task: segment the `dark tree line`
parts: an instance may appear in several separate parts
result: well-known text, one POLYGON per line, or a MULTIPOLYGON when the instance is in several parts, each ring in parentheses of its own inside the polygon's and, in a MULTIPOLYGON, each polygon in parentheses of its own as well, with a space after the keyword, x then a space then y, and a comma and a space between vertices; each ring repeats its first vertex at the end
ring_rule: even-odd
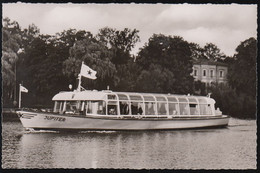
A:
MULTIPOLYGON (((18 106, 13 100, 17 100, 18 84, 22 83, 30 92, 23 95, 23 106, 28 107, 52 106, 50 101, 54 94, 60 91, 69 90, 68 85, 72 84, 74 90, 77 86, 77 79, 82 61, 97 72, 97 79, 93 80, 82 78, 82 86, 87 89, 93 89, 104 90, 109 86, 111 90, 118 91, 153 92, 165 93, 194 94, 196 87, 193 77, 190 75, 192 71, 192 60, 201 58, 225 62, 230 64, 229 84, 228 92, 233 92, 242 98, 245 94, 251 102, 256 92, 255 88, 256 82, 255 70, 256 52, 256 41, 253 37, 240 44, 234 57, 226 57, 213 43, 208 43, 202 49, 198 44, 185 41, 182 37, 157 34, 152 35, 149 40, 139 51, 137 56, 131 55, 131 51, 140 39, 138 30, 126 28, 122 30, 107 27, 100 29, 96 35, 83 30, 70 29, 53 35, 47 35, 41 34, 39 28, 32 24, 25 29, 21 29, 18 23, 7 18, 3 20, 2 38, 2 68, 3 90, 3 106, 7 107, 18 106), (250 80, 247 75, 251 76, 250 80)), ((224 96, 225 90, 219 90, 220 87, 211 88, 216 101, 221 103, 220 107, 225 109, 224 96)), ((251 109, 254 102, 248 106, 247 110, 251 109)))

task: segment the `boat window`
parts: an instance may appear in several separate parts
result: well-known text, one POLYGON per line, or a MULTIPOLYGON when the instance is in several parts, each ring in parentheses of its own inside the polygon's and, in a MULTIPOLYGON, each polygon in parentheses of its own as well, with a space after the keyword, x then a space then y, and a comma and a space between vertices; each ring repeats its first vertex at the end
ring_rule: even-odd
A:
POLYGON ((142 115, 143 113, 143 103, 141 102, 131 102, 131 109, 132 115, 142 115))
POLYGON ((63 102, 61 101, 55 101, 54 110, 55 113, 61 112, 62 110, 62 106, 63 102))
POLYGON ((155 103, 153 102, 145 102, 145 114, 148 115, 155 115, 156 114, 156 110, 155 103))
POLYGON ((145 101, 155 101, 154 97, 152 96, 143 96, 145 101))
POLYGON ((119 103, 120 109, 120 114, 123 115, 128 115, 129 113, 129 106, 128 102, 124 101, 120 101, 119 103))
POLYGON ((197 103, 197 100, 194 98, 188 98, 189 102, 192 103, 197 103))
POLYGON ((107 105, 108 115, 117 115, 118 113, 118 109, 117 111, 118 106, 117 101, 108 101, 108 107, 107 105))
POLYGON ((157 105, 158 111, 158 115, 166 115, 167 113, 167 103, 165 102, 158 102, 157 105))
POLYGON ((94 114, 105 115, 106 113, 106 106, 105 101, 87 101, 85 104, 85 108, 87 109, 85 109, 88 114, 94 114))
POLYGON ((117 105, 117 101, 108 101, 108 104, 111 105, 117 105))
POLYGON ((189 115, 189 105, 186 103, 181 103, 179 104, 180 110, 180 115, 189 115))
POLYGON ((169 115, 179 115, 178 108, 178 104, 176 103, 169 103, 169 115))
POLYGON ((190 106, 190 114, 193 115, 199 115, 199 111, 198 104, 189 104, 190 106))
POLYGON ((78 114, 80 110, 80 101, 67 101, 65 107, 66 105, 65 109, 65 113, 72 114, 78 114))
POLYGON ((159 101, 166 101, 166 99, 164 97, 156 96, 156 100, 159 101))
POLYGON ((168 101, 171 102, 178 102, 176 98, 174 97, 167 97, 168 101))
POLYGON ((110 95, 107 95, 108 100, 117 100, 116 95, 108 94, 110 95))
POLYGON ((143 101, 142 97, 138 95, 130 95, 130 97, 129 95, 130 99, 134 101, 135 100, 136 100, 139 101, 137 100, 143 101))
POLYGON ((212 113, 211 109, 210 104, 200 104, 200 115, 212 115, 212 113))
POLYGON ((187 102, 187 99, 185 98, 178 98, 179 102, 187 102))
POLYGON ((204 98, 198 98, 199 103, 202 103, 206 104, 207 102, 208 101, 204 98))
POLYGON ((128 100, 128 97, 126 95, 122 94, 118 94, 119 100, 128 100))

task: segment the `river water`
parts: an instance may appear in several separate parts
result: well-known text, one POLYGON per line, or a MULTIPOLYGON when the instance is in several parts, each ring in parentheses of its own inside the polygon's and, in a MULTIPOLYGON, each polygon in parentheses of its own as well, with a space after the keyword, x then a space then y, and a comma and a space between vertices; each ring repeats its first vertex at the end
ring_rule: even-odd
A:
POLYGON ((2 169, 11 168, 15 169, 26 168, 108 168, 122 169, 120 168, 141 169, 256 169, 256 120, 242 120, 231 118, 228 128, 188 130, 149 131, 134 131, 130 132, 124 131, 122 132, 110 131, 71 133, 46 132, 29 132, 24 130, 20 122, 12 121, 2 122, 2 169))

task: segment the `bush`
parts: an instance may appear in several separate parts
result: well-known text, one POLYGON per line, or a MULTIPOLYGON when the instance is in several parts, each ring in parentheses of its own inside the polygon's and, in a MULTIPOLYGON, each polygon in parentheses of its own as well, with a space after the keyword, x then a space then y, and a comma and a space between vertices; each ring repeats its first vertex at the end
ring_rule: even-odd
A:
POLYGON ((255 97, 250 96, 243 93, 244 94, 237 94, 237 92, 233 89, 227 86, 214 86, 209 89, 212 93, 212 98, 214 98, 216 102, 216 107, 219 107, 221 111, 225 114, 229 115, 232 117, 246 119, 256 119, 256 101, 255 97))

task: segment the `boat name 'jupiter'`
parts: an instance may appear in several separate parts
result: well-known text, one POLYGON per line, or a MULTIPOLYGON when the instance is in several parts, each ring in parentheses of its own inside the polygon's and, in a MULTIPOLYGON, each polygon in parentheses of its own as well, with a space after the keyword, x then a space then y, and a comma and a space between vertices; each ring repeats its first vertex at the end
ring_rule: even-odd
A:
POLYGON ((45 118, 43 119, 48 120, 61 121, 65 121, 66 119, 67 118, 59 117, 45 116, 45 118))

